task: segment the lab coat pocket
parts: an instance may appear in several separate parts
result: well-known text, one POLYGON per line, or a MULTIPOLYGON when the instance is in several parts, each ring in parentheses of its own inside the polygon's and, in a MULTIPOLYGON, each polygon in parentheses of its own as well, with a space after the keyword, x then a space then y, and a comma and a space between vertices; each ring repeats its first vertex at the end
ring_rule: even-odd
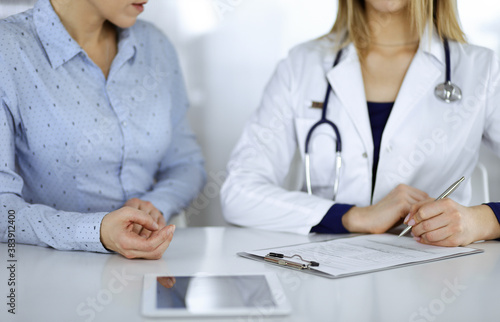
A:
MULTIPOLYGON (((332 192, 330 191, 333 186, 335 178, 335 162, 336 140, 336 136, 333 129, 328 124, 324 124, 317 127, 314 131, 309 142, 310 165, 311 171, 311 184, 313 189, 313 193, 321 195, 327 193, 329 198, 332 192), (319 190, 325 190, 324 193, 319 190)), ((295 129, 299 148, 303 162, 305 162, 305 152, 306 140, 309 132, 313 125, 318 122, 318 119, 295 118, 295 129)))

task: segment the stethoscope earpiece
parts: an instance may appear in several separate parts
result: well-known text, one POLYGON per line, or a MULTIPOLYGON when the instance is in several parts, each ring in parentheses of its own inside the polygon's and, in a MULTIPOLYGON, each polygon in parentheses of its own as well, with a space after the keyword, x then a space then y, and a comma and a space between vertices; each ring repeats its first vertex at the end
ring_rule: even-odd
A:
POLYGON ((435 95, 442 100, 447 103, 451 103, 462 99, 462 94, 461 89, 450 81, 447 81, 447 82, 437 85, 435 89, 435 95))

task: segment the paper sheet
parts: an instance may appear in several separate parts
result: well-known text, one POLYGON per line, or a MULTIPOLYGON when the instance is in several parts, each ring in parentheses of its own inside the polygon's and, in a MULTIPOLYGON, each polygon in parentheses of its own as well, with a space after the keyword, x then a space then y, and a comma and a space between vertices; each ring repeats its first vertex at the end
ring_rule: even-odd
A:
MULTIPOLYGON (((300 255, 304 260, 317 262, 321 265, 312 270, 325 273, 333 277, 341 277, 414 264, 482 252, 482 250, 462 247, 440 247, 421 244, 411 238, 403 237, 399 238, 394 235, 383 234, 379 235, 366 235, 348 238, 337 239, 325 242, 321 242, 246 252, 238 255, 250 257, 244 254, 257 256, 262 258, 270 252, 280 253, 289 256, 296 254, 300 255)), ((300 259, 294 258, 289 260, 301 263, 300 259)))

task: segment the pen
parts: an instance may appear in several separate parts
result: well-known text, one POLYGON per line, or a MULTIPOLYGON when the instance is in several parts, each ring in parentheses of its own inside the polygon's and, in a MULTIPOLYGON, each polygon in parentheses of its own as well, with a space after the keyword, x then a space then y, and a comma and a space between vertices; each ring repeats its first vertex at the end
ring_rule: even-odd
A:
MULTIPOLYGON (((465 180, 465 177, 461 177, 459 180, 454 183, 447 189, 437 198, 434 200, 437 201, 443 199, 450 195, 451 193, 455 191, 458 186, 465 180)), ((409 225, 400 233, 399 237, 403 236, 413 227, 409 225)))

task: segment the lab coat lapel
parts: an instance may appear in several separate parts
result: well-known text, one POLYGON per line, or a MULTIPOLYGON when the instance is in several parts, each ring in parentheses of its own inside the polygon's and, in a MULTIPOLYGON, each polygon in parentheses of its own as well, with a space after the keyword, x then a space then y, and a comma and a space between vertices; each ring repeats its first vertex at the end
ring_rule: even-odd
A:
POLYGON ((433 95, 434 88, 439 82, 439 77, 442 76, 442 72, 438 67, 432 57, 424 51, 418 50, 407 72, 397 97, 386 126, 384 130, 382 144, 391 137, 398 134, 394 132, 399 128, 398 126, 414 108, 419 108, 419 104, 424 96, 433 95))
POLYGON ((442 42, 438 34, 427 25, 420 41, 419 48, 405 76, 404 80, 400 89, 383 134, 382 145, 393 136, 397 134, 398 125, 402 122, 414 108, 418 109, 424 95, 430 95, 434 96, 434 89, 437 84, 444 81, 445 60, 442 42), (438 79, 442 76, 442 80, 438 79))
POLYGON ((371 127, 368 114, 360 63, 354 46, 351 43, 344 51, 345 58, 341 60, 337 66, 330 70, 327 74, 328 80, 332 87, 333 92, 340 101, 342 106, 346 111, 355 127, 363 143, 370 160, 373 158, 373 141, 371 131, 371 127))

